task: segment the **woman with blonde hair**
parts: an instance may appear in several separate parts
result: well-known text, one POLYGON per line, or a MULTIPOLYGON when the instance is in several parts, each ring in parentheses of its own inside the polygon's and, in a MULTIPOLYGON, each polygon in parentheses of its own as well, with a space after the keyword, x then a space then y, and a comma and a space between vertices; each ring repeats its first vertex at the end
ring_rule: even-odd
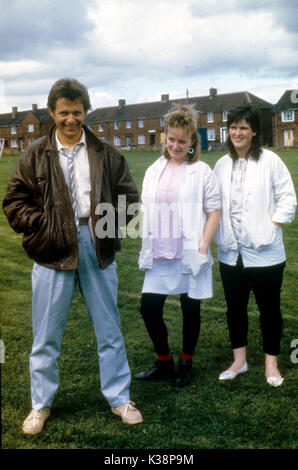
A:
POLYGON ((175 105, 165 117, 165 139, 163 149, 163 155, 148 168, 145 174, 142 191, 142 247, 139 259, 139 269, 146 271, 142 291, 141 314, 157 355, 156 361, 151 369, 136 374, 134 378, 146 380, 171 378, 176 387, 183 387, 192 380, 192 362, 200 331, 200 307, 201 299, 212 297, 212 267, 213 262, 209 247, 219 221, 220 198, 216 177, 209 166, 199 160, 200 146, 196 111, 192 106, 175 105), (169 349, 167 328, 163 318, 163 307, 168 295, 179 295, 183 318, 183 347, 178 368, 175 374, 174 361, 169 349))

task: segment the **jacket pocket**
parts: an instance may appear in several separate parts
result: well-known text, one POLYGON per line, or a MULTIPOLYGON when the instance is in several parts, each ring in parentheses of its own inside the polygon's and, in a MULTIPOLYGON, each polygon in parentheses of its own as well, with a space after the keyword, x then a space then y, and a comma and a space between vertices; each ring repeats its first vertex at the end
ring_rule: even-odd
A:
POLYGON ((30 258, 42 257, 49 252, 49 232, 46 228, 45 216, 44 215, 38 220, 38 224, 37 224, 29 230, 24 233, 23 240, 23 247, 30 258))
POLYGON ((188 249, 184 251, 182 259, 182 274, 190 274, 194 276, 197 276, 202 273, 206 272, 213 263, 213 260, 210 254, 205 255, 194 249, 188 249))
POLYGON ((29 231, 24 233, 23 240, 23 246, 29 257, 40 261, 49 262, 59 260, 69 256, 74 247, 75 239, 75 229, 69 221, 66 216, 63 218, 59 211, 51 211, 50 213, 45 212, 42 217, 38 220, 38 224, 29 231))
POLYGON ((266 215, 261 222, 261 219, 257 225, 252 229, 248 233, 248 245, 252 246, 257 249, 270 245, 277 240, 281 233, 281 227, 274 225, 269 215, 266 215))

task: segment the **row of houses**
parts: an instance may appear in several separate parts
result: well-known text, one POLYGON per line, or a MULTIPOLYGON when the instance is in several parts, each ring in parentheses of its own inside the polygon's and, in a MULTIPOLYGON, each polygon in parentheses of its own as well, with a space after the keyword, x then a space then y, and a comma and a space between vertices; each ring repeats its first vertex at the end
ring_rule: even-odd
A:
MULTIPOLYGON (((198 128, 201 138, 202 150, 223 148, 227 135, 227 117, 230 110, 240 105, 249 104, 258 108, 261 116, 261 137, 263 145, 276 148, 298 146, 298 107, 297 90, 286 90, 279 101, 274 105, 246 91, 234 93, 218 94, 216 88, 210 88, 208 96, 196 97, 189 97, 171 100, 168 94, 162 94, 160 101, 136 104, 126 104, 125 99, 120 99, 117 106, 99 108, 88 113, 84 123, 100 138, 111 143, 120 149, 149 149, 156 150, 160 149, 164 134, 164 117, 174 103, 191 104, 195 106, 199 116, 198 128)), ((39 109, 34 103, 31 110, 25 111, 19 111, 15 105, 10 113, 0 114, 0 139, 4 139, 4 152, 19 152, 36 139, 45 134, 47 130, 53 121, 47 108, 39 109)))

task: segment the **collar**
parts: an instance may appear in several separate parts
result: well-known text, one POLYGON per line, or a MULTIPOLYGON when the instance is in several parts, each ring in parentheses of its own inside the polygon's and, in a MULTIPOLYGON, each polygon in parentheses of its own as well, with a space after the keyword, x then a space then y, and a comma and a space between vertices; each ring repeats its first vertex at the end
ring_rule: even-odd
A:
POLYGON ((62 145, 58 138, 57 132, 57 128, 55 132, 55 138, 58 152, 59 151, 63 150, 61 149, 65 149, 67 150, 71 149, 76 145, 81 143, 82 144, 86 147, 87 147, 86 142, 86 137, 84 129, 82 129, 82 134, 81 138, 78 142, 77 141, 73 147, 66 147, 62 145))

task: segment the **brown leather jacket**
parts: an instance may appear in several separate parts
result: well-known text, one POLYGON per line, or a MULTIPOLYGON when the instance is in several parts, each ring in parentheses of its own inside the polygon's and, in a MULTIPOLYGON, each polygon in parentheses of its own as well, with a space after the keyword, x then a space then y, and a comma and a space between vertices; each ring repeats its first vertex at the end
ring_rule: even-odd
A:
MULTIPOLYGON (((19 233, 24 233, 23 240, 23 246, 29 257, 44 266, 61 270, 75 270, 78 262, 78 247, 74 217, 68 190, 62 170, 59 163, 59 156, 56 147, 55 133, 56 127, 52 126, 47 135, 37 140, 29 147, 25 151, 18 162, 9 182, 3 204, 3 209, 12 228, 19 233)), ((126 195, 126 206, 138 201, 138 190, 132 178, 125 158, 111 145, 100 141, 89 129, 84 126, 86 137, 90 169, 91 187, 91 214, 93 233, 95 233, 95 225, 101 216, 95 214, 96 205, 103 202, 113 204, 117 216, 117 209, 118 195, 126 195)), ((121 241, 117 235, 118 229, 116 219, 116 238, 99 238, 94 235, 96 252, 100 268, 104 269, 114 260, 116 251, 121 249, 121 241)), ((126 224, 130 218, 126 217, 126 224)))

